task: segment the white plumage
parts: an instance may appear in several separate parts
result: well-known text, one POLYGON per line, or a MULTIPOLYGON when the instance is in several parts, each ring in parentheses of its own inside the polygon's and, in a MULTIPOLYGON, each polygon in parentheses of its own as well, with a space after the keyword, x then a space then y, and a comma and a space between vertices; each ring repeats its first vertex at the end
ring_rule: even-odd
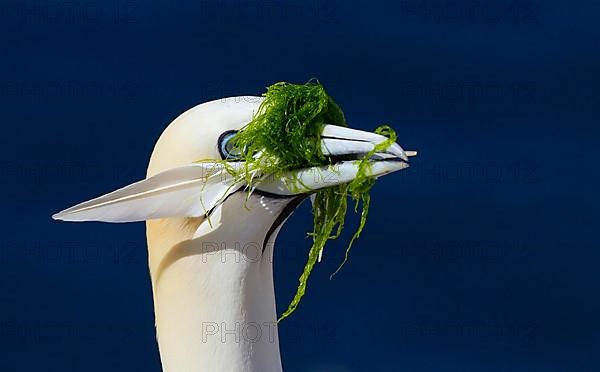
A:
MULTIPOLYGON (((236 180, 217 162, 198 163, 199 160, 221 159, 219 148, 223 133, 238 130, 252 119, 263 99, 256 97, 236 97, 206 103, 195 107, 178 117, 163 133, 156 145, 151 158, 146 179, 57 213, 54 218, 67 221, 95 221, 120 222, 147 221, 147 236, 150 272, 152 279, 158 342, 164 371, 172 372, 203 371, 252 372, 281 372, 272 269, 273 245, 279 229, 291 212, 312 190, 350 181, 357 175, 357 166, 351 161, 341 161, 333 165, 291 171, 289 176, 274 178, 267 175, 248 199, 246 185, 236 180)), ((385 139, 376 134, 326 125, 323 135, 322 151, 330 155, 363 154, 385 139)), ((373 155, 371 171, 375 177, 406 168, 408 153, 395 143, 387 151, 373 155)), ((235 168, 244 163, 229 163, 235 168)))

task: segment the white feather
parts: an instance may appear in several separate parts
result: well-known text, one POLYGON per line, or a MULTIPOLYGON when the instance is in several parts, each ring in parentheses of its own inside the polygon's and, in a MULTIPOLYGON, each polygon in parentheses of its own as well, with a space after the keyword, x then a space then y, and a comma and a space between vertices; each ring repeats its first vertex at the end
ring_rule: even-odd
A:
POLYGON ((201 217, 221 202, 231 193, 236 191, 240 187, 229 173, 218 163, 197 163, 168 170, 105 195, 79 204, 53 215, 54 219, 69 221, 133 222, 159 218, 176 217, 201 217))

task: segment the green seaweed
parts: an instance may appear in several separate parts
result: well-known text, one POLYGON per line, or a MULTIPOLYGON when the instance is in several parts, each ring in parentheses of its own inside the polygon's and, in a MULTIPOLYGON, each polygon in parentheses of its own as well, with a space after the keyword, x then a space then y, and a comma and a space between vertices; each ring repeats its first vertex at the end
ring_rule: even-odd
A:
MULTIPOLYGON (((343 112, 317 81, 311 81, 302 85, 281 82, 268 87, 265 97, 257 113, 249 124, 240 130, 233 140, 236 147, 243 150, 241 155, 245 163, 244 170, 241 176, 251 188, 257 181, 255 177, 257 169, 262 174, 280 175, 290 170, 331 164, 331 160, 325 157, 321 150, 320 138, 323 126, 327 124, 346 126, 343 112)), ((350 250, 354 242, 360 235, 366 223, 370 202, 370 191, 375 181, 369 174, 369 157, 376 152, 384 150, 396 141, 396 134, 389 126, 380 126, 375 132, 387 136, 388 140, 380 144, 362 159, 358 161, 358 173, 355 179, 348 183, 321 189, 315 191, 312 207, 313 211, 313 231, 309 233, 313 240, 304 269, 300 277, 297 291, 286 311, 281 316, 279 321, 290 315, 297 307, 305 293, 309 277, 315 265, 320 259, 327 241, 339 237, 343 229, 348 206, 348 197, 354 201, 354 211, 361 209, 359 226, 353 235, 347 248, 344 259, 332 276, 336 274, 348 259, 350 250)))
POLYGON ((289 170, 326 164, 326 160, 320 148, 320 137, 322 128, 325 123, 346 126, 344 115, 340 108, 327 94, 321 84, 315 82, 299 85, 280 82, 268 87, 265 97, 258 111, 251 122, 238 132, 232 142, 239 148, 244 149, 243 154, 247 169, 260 169, 263 174, 271 174, 280 175, 289 170))

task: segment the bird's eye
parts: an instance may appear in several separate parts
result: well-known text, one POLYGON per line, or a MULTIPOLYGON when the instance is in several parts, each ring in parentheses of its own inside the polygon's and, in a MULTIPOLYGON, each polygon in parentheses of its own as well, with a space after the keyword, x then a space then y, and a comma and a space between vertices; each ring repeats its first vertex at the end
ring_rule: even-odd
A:
POLYGON ((242 156, 242 149, 238 148, 232 139, 236 136, 237 131, 228 131, 220 135, 218 147, 220 154, 223 160, 240 160, 242 156))

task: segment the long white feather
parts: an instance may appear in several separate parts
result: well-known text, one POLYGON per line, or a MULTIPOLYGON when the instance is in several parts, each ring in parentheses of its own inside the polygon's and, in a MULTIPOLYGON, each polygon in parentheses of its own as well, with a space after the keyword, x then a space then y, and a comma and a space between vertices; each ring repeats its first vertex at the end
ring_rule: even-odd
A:
POLYGON ((168 170, 105 195, 79 204, 53 215, 53 219, 72 221, 133 222, 159 218, 176 217, 199 217, 204 215, 240 187, 229 173, 218 163, 197 163, 168 170))

